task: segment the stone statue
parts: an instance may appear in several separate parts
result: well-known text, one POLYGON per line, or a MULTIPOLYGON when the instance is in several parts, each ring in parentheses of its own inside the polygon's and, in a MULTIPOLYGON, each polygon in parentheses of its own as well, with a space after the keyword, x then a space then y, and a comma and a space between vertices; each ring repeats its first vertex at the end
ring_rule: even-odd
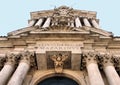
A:
POLYGON ((63 68, 64 62, 68 57, 68 56, 60 54, 58 55, 54 55, 50 57, 54 62, 55 70, 56 73, 62 73, 63 72, 63 68))

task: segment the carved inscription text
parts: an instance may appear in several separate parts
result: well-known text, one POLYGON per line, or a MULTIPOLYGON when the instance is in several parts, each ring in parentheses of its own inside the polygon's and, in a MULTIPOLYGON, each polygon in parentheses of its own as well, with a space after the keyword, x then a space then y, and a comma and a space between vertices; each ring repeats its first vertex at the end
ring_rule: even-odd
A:
POLYGON ((38 51, 40 51, 40 53, 45 53, 47 51, 72 51, 74 53, 81 53, 81 47, 83 47, 83 43, 82 42, 74 41, 69 42, 71 41, 47 41, 49 42, 45 41, 40 41, 42 42, 37 43, 38 51))

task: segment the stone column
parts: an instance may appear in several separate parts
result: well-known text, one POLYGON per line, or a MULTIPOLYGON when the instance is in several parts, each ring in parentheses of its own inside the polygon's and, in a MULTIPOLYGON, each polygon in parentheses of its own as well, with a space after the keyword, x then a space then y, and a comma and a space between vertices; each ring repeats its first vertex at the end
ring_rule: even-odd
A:
POLYGON ((83 19, 85 26, 91 27, 91 25, 88 20, 87 18, 83 18, 83 19))
POLYGON ((110 55, 107 54, 101 55, 102 56, 101 59, 102 57, 101 61, 103 62, 101 62, 103 66, 103 69, 107 78, 109 85, 119 85, 120 83, 120 78, 115 69, 113 63, 113 59, 112 55, 108 54, 110 55))
POLYGON ((75 23, 76 27, 82 27, 82 25, 78 16, 75 20, 75 23))
POLYGON ((41 26, 41 25, 43 21, 43 20, 44 19, 40 18, 35 25, 36 26, 41 26))
POLYGON ((30 27, 34 25, 36 21, 35 20, 31 20, 28 25, 28 27, 30 27))
POLYGON ((93 19, 91 21, 92 23, 95 28, 100 28, 99 24, 93 19))
POLYGON ((45 22, 43 26, 43 28, 51 26, 50 25, 50 23, 51 19, 52 18, 48 17, 45 22))
POLYGON ((6 84, 14 71, 15 62, 16 58, 16 55, 12 54, 11 54, 7 57, 7 61, 4 66, 0 72, 0 85, 6 85, 6 84))
POLYGON ((96 58, 97 55, 91 52, 87 52, 89 53, 83 53, 83 57, 85 62, 86 62, 86 66, 89 78, 90 82, 90 85, 104 85, 104 83, 101 75, 99 71, 97 63, 96 58))
POLYGON ((8 83, 8 85, 22 85, 24 79, 27 74, 28 70, 29 72, 30 66, 30 57, 34 55, 27 51, 23 53, 22 54, 21 60, 16 70, 8 83))

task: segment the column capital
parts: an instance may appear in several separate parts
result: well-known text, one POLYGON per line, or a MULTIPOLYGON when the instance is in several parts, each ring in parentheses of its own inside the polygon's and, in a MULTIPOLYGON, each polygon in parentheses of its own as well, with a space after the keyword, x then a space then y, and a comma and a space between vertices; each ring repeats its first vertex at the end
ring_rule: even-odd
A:
POLYGON ((21 61, 19 62, 25 62, 29 64, 30 64, 31 60, 32 57, 33 59, 34 53, 35 52, 24 51, 26 52, 21 53, 21 61))
POLYGON ((81 54, 82 60, 82 67, 86 67, 85 66, 90 64, 91 63, 97 63, 97 59, 98 53, 96 52, 84 52, 81 54))
POLYGON ((12 54, 7 54, 6 60, 6 64, 10 64, 15 65, 19 57, 18 55, 11 53, 12 54))
POLYGON ((98 58, 100 65, 102 65, 104 67, 112 65, 113 67, 114 64, 113 59, 113 55, 111 54, 101 54, 101 56, 100 54, 98 58))

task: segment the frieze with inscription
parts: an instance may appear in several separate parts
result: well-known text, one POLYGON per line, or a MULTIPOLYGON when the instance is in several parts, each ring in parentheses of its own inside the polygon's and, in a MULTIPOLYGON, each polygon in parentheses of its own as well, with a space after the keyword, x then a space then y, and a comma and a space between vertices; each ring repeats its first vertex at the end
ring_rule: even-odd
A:
POLYGON ((42 42, 38 42, 36 46, 37 47, 37 51, 39 51, 41 53, 45 53, 47 51, 72 51, 72 53, 81 53, 81 47, 83 47, 83 43, 78 41, 72 42, 74 41, 40 41, 42 42))

